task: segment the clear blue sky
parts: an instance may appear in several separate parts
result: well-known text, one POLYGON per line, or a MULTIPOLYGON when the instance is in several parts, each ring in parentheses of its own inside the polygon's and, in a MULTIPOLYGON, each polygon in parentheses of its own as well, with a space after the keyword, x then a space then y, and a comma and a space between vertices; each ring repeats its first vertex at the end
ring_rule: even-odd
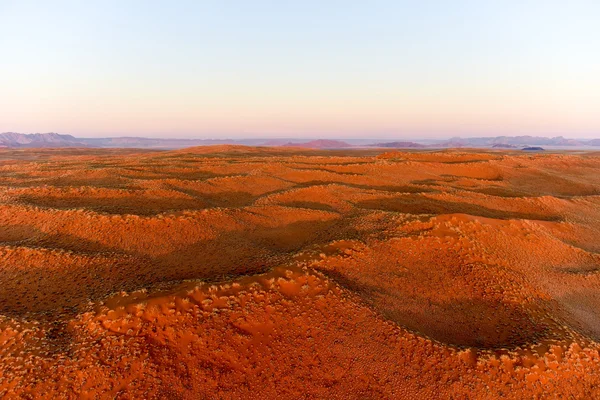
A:
POLYGON ((0 0, 0 131, 72 133, 77 136, 277 137, 290 136, 323 137, 431 137, 509 134, 562 135, 573 137, 600 137, 600 1, 510 1, 461 0, 417 1, 125 1, 0 0))

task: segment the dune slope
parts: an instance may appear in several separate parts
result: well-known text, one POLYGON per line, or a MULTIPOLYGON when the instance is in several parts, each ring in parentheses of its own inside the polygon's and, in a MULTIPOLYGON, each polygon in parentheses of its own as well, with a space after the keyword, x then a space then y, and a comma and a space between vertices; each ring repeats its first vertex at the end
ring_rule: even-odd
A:
POLYGON ((84 149, 0 150, 0 397, 53 398, 516 398, 600 398, 600 242, 600 154, 532 154, 496 151, 386 152, 371 150, 318 151, 293 148, 249 148, 241 146, 213 146, 171 151, 84 149))

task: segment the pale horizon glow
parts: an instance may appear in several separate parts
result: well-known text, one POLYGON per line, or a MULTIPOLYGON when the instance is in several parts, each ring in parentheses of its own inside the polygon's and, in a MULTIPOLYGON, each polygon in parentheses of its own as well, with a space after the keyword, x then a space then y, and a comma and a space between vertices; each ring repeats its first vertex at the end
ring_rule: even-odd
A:
POLYGON ((66 1, 0 0, 0 132, 59 132, 81 137, 135 136, 191 138, 293 137, 320 138, 428 138, 511 135, 564 136, 572 138, 600 138, 600 2, 594 0, 498 1, 475 0, 441 1, 307 1, 301 2, 249 1, 66 1))

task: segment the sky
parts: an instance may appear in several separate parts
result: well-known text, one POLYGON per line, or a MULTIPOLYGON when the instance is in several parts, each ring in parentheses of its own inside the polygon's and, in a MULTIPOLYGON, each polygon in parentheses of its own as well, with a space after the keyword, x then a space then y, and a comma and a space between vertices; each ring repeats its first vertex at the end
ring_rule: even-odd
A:
POLYGON ((456 136, 536 135, 581 138, 600 137, 600 0, 543 0, 363 1, 343 0, 266 1, 262 0, 166 1, 109 0, 97 1, 0 0, 0 132, 60 132, 82 137, 132 136, 198 138, 220 137, 437 138, 456 136))

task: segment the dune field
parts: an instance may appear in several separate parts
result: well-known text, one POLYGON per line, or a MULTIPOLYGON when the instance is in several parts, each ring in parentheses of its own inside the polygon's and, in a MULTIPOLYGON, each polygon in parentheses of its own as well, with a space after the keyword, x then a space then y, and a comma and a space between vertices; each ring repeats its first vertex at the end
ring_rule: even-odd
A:
POLYGON ((324 150, 214 146, 171 151, 120 149, 90 149, 0 150, 0 398, 169 399, 313 398, 380 399, 600 398, 600 152, 528 154, 520 151, 451 150, 444 151, 324 150))

